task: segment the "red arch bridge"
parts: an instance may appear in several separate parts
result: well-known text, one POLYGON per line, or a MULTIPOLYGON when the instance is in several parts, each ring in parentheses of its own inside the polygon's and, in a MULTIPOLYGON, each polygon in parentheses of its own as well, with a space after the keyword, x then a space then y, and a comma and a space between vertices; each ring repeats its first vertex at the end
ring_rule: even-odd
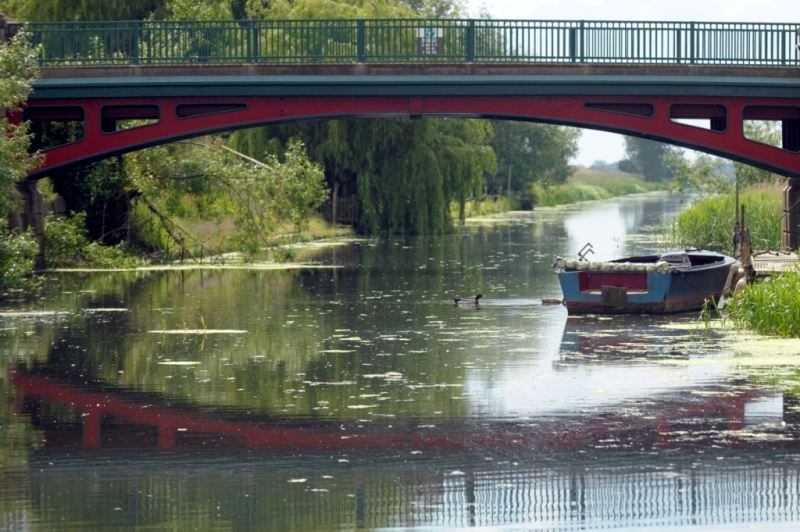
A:
MULTIPOLYGON (((31 181, 57 170, 147 147, 205 134, 272 123, 359 117, 470 117, 538 121, 609 131, 672 143, 760 167, 788 177, 785 199, 784 246, 795 248, 800 244, 800 85, 800 24, 665 22, 414 20, 221 21, 212 23, 155 21, 28 24, 25 29, 39 47, 42 73, 23 112, 14 118, 30 120, 35 133, 41 133, 52 123, 74 123, 79 134, 71 142, 46 148, 41 166, 30 173, 31 181), (747 121, 777 121, 782 132, 779 146, 764 144, 745 136, 747 121), (130 123, 146 125, 128 129, 130 123)), ((0 30, 5 39, 24 26, 7 22, 0 30)))

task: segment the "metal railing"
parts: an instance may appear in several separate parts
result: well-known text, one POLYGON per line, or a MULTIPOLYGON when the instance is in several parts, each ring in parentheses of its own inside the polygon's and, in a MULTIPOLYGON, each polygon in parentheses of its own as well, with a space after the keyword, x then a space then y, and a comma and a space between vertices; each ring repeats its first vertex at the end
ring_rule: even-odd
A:
POLYGON ((39 47, 42 66, 150 64, 154 65, 223 64, 306 64, 471 62, 486 63, 525 62, 561 63, 670 64, 786 66, 800 65, 800 24, 779 23, 651 22, 431 19, 328 19, 324 20, 258 20, 69 22, 8 24, 6 34, 11 35, 24 29, 39 47))

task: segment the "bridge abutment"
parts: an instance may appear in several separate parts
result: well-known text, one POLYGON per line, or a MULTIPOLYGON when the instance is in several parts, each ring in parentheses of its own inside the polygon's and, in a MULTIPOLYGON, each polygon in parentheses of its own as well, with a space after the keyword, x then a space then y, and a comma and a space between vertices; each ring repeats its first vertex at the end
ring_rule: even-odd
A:
MULTIPOLYGON (((781 248, 785 250, 797 250, 800 245, 800 178, 793 177, 788 179, 783 192, 784 212, 782 228, 781 248)), ((800 151, 800 119, 788 119, 782 121, 782 147, 787 150, 796 152, 800 151)))
POLYGON ((0 12, 0 43, 6 42, 6 41, 10 40, 10 37, 7 26, 9 21, 8 17, 4 13, 0 12))

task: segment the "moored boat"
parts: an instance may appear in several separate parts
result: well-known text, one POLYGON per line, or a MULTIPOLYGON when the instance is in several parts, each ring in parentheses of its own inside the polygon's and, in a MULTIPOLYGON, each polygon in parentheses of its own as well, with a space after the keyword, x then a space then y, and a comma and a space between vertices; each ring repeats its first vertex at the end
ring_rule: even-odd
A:
POLYGON ((719 300, 738 269, 738 264, 734 258, 722 254, 700 250, 688 249, 681 251, 659 254, 628 257, 605 262, 556 258, 554 263, 564 296, 564 301, 570 314, 604 313, 670 313, 699 310, 707 299, 719 300))

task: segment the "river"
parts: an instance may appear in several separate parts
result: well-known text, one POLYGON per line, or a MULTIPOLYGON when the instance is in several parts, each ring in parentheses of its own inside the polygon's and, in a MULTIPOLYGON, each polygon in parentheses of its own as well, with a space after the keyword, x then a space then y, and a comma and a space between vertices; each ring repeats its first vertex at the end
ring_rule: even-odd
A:
POLYGON ((315 251, 312 266, 281 270, 264 267, 49 274, 44 295, 36 300, 5 301, 0 313, 0 530, 97 528, 319 530, 366 528, 499 527, 574 529, 656 527, 746 528, 757 523, 792 530, 800 518, 800 420, 798 344, 737 337, 716 327, 706 329, 694 314, 668 317, 568 318, 564 307, 540 302, 562 295, 550 264, 555 255, 573 256, 584 243, 592 242, 598 260, 664 248, 657 229, 683 207, 680 198, 652 194, 503 216, 470 224, 450 236, 358 241, 315 251), (483 294, 479 308, 456 308, 452 298, 483 294))

